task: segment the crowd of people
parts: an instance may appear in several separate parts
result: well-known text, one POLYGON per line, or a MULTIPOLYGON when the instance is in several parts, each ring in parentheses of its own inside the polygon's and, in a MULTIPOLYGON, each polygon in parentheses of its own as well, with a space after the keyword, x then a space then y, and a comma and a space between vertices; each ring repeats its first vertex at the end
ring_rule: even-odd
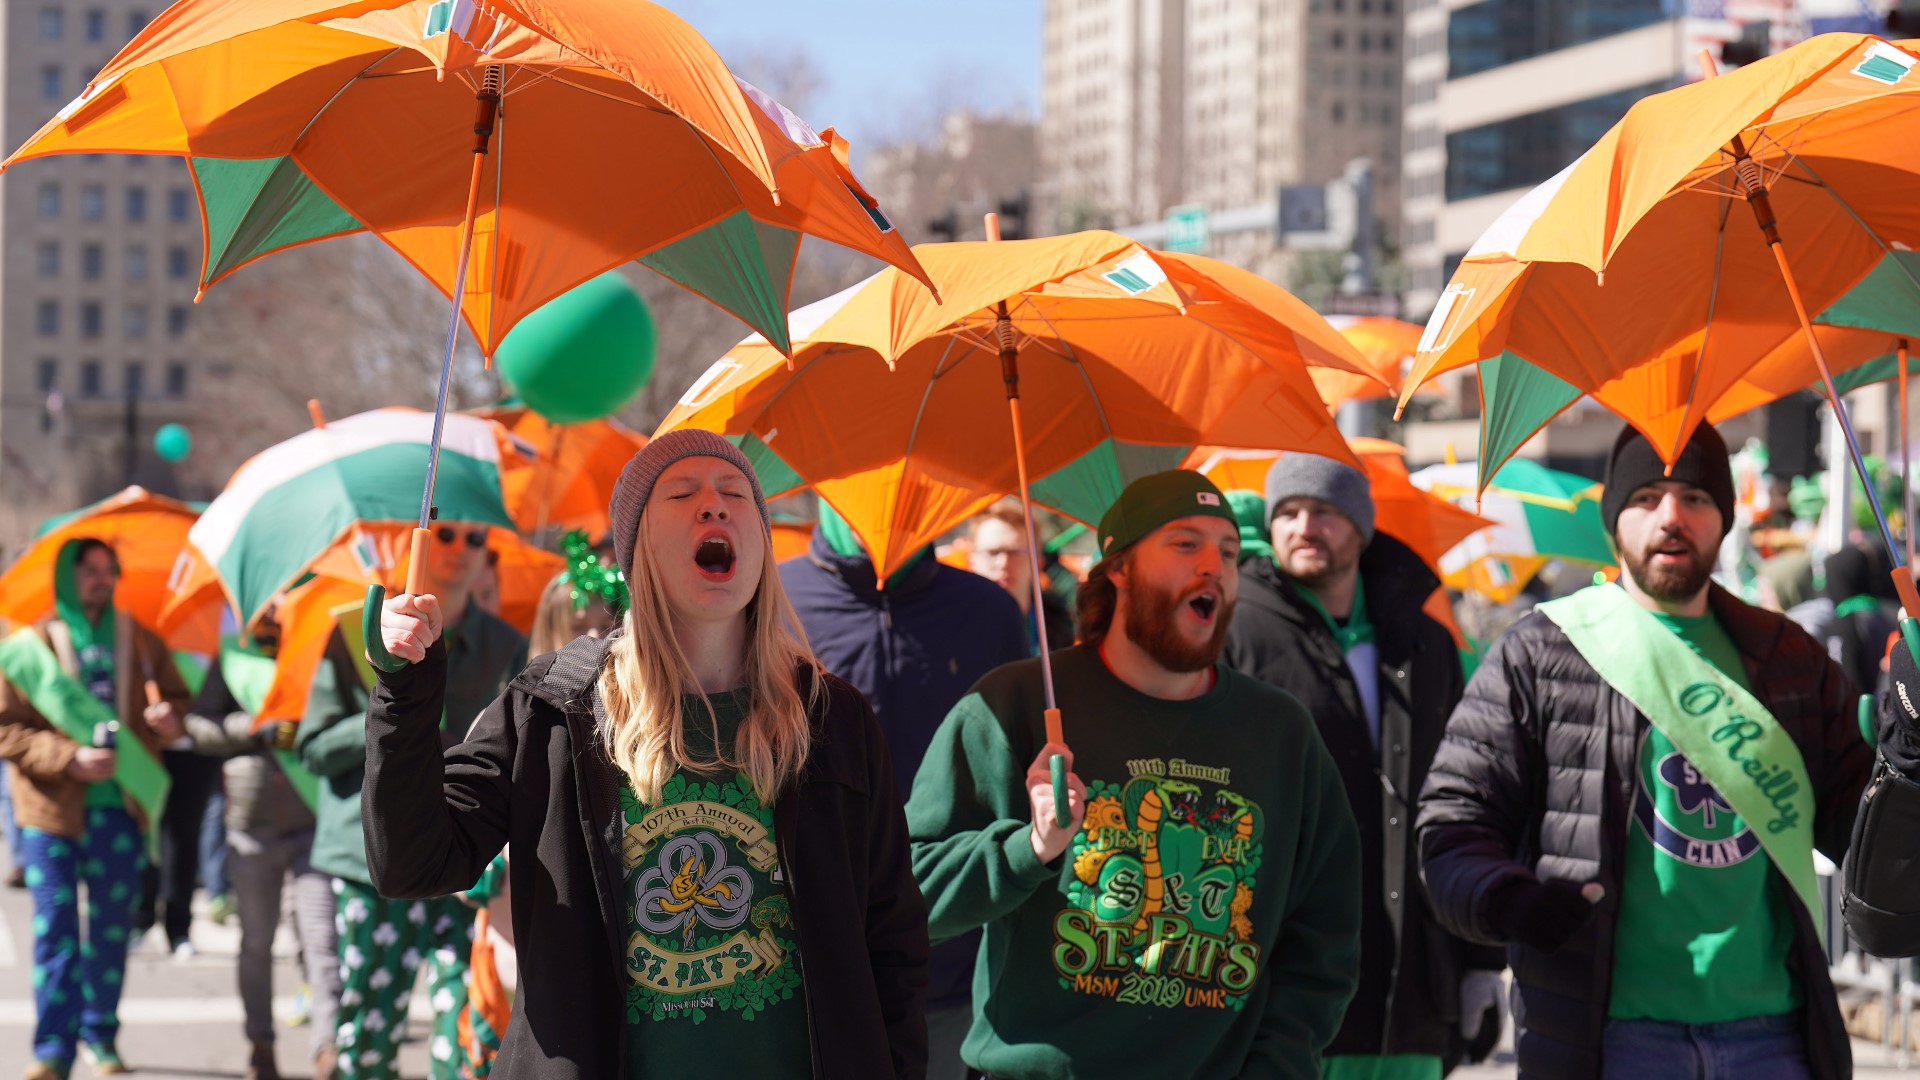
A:
POLYGON ((278 646, 272 619, 223 649, 191 696, 163 642, 115 609, 116 553, 100 541, 71 542, 58 559, 56 617, 0 645, 0 750, 12 785, 10 854, 34 900, 35 1057, 28 1079, 66 1078, 77 1056, 117 1073, 117 1008, 130 943, 155 922, 185 956, 196 878, 238 918, 248 1078, 276 1078, 272 950, 288 885, 310 1011, 313 1076, 392 1078, 420 968, 434 1017, 428 1039, 433 1078, 720 1075, 1030 1080, 1099 1076, 1432 1080, 1493 1050, 1511 1013, 1519 1074, 1537 1078, 1841 1078, 1852 1064, 1827 964, 1812 854, 1843 863, 1848 930, 1888 956, 1920 950, 1920 673, 1869 548, 1831 553, 1818 589, 1810 559, 1781 556, 1763 568, 1759 605, 1740 600, 1711 577, 1736 515, 1727 447, 1704 425, 1670 468, 1629 428, 1607 462, 1602 515, 1620 560, 1619 579, 1536 604, 1489 647, 1469 679, 1450 630, 1423 610, 1442 582, 1412 548, 1378 529, 1366 474, 1326 457, 1282 455, 1259 493, 1223 492, 1199 472, 1165 471, 1128 484, 1094 530, 1099 559, 1068 594, 1032 570, 1035 535, 1017 503, 997 505, 966 527, 968 572, 925 551, 882 580, 855 532, 826 505, 806 554, 776 565, 765 498, 751 464, 728 440, 690 429, 657 437, 627 463, 609 509, 614 591, 561 575, 542 595, 530 641, 488 610, 486 531, 442 522, 429 549, 425 592, 388 601, 380 632, 400 671, 377 671, 336 631, 297 722, 256 724, 278 646), (199 857, 216 791, 224 862, 199 857), (1048 737, 1057 700, 1066 742, 1048 737), (1062 806, 1051 762, 1067 764, 1062 806))

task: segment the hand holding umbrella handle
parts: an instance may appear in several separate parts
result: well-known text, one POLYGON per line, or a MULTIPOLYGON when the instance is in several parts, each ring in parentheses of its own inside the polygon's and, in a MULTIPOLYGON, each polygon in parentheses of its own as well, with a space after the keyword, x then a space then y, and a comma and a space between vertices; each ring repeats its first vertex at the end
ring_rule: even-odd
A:
MULTIPOLYGON (((376 583, 369 586, 362 613, 362 632, 368 659, 376 669, 390 673, 398 672, 408 665, 408 661, 394 656, 386 649, 380 628, 381 614, 386 597, 384 586, 376 583)), ((425 589, 424 568, 430 531, 424 528, 416 528, 412 534, 407 577, 407 592, 411 595, 420 595, 425 589)))
MULTIPOLYGON (((1054 803, 1055 824, 1064 827, 1071 823, 1071 811, 1067 780, 1068 768, 1064 754, 1054 753, 1049 760, 1049 764, 1054 803)), ((1065 746, 1062 731, 1061 711, 1057 708, 1046 708, 1044 715, 1048 743, 1065 746)))

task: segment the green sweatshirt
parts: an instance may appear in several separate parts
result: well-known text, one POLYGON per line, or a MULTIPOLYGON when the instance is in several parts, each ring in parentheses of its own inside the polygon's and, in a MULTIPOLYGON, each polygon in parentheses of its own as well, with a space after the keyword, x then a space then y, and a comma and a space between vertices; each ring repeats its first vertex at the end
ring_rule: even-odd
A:
POLYGON ((935 941, 985 926, 974 989, 975 1020, 961 1055, 971 1066, 1008 1080, 1153 1076, 1155 1080, 1314 1077, 1358 981, 1360 891, 1359 839, 1338 773, 1303 706, 1293 696, 1217 664, 1215 688, 1194 701, 1156 700, 1113 676, 1093 647, 1080 646, 1054 654, 1054 673, 1068 740, 1089 799, 1085 824, 1064 857, 1044 866, 1032 852, 1025 773, 1045 743, 1040 662, 1007 665, 987 675, 947 716, 922 763, 907 808, 915 875, 925 894, 935 941))

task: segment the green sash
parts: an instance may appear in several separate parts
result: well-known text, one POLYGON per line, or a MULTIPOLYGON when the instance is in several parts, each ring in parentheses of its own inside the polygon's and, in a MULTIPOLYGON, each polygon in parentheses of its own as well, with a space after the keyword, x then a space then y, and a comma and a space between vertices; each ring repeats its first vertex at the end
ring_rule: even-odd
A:
POLYGON ((1772 861, 1805 906, 1824 941, 1825 929, 1813 861, 1813 790, 1797 746, 1757 698, 1698 656, 1620 587, 1603 584, 1539 606, 1538 610, 1561 628, 1584 659, 1651 722, 1718 791, 1749 826, 1772 861))
MULTIPOLYGON (((24 627, 0 641, 0 673, 56 728, 81 746, 91 746, 96 725, 118 722, 119 716, 61 668, 56 655, 36 630, 24 627)), ((163 766, 137 737, 128 731, 116 741, 116 763, 113 779, 132 797, 145 815, 149 858, 158 859, 158 829, 171 779, 163 766)))
MULTIPOLYGON (((248 713, 257 716, 275 677, 276 663, 274 659, 242 648, 235 639, 224 642, 219 657, 222 679, 237 703, 248 713)), ((273 751, 276 760, 297 794, 311 811, 317 809, 318 779, 301 764, 296 753, 276 746, 273 751)))

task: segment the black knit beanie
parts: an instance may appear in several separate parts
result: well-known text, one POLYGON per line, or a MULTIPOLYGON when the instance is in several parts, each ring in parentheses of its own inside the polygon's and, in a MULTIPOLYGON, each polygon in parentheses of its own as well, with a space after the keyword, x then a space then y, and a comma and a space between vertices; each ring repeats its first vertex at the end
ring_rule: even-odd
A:
POLYGON ((1702 422, 1695 430, 1669 472, 1650 442, 1636 428, 1627 425, 1616 439, 1606 470, 1601 506, 1602 517, 1609 536, 1613 536, 1618 518, 1635 490, 1664 481, 1684 483, 1704 490, 1713 500, 1722 515, 1723 537, 1734 525, 1735 503, 1734 486, 1728 452, 1723 438, 1712 425, 1702 422))

